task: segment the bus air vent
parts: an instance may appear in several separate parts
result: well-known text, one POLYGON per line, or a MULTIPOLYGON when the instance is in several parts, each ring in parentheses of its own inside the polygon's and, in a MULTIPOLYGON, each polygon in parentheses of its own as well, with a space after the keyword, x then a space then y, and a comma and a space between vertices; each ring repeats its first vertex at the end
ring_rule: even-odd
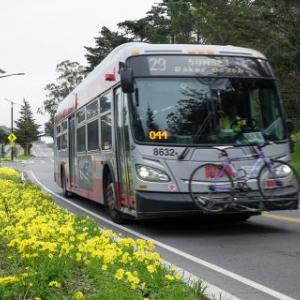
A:
POLYGON ((182 50, 145 50, 145 53, 182 53, 182 50))
POLYGON ((223 51, 219 51, 219 54, 235 55, 248 56, 253 56, 253 54, 251 53, 243 52, 239 52, 223 51))

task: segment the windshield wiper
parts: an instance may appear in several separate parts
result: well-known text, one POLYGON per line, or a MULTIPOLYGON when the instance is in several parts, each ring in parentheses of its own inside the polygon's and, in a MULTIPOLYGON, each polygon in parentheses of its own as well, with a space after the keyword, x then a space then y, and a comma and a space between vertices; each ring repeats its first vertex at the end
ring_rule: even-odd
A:
MULTIPOLYGON (((210 120, 213 113, 211 112, 209 112, 207 116, 201 125, 197 130, 195 134, 195 135, 199 135, 202 134, 203 130, 204 129, 205 129, 207 124, 210 120)), ((186 146, 182 152, 178 155, 177 154, 177 159, 180 160, 184 159, 190 150, 191 148, 191 146, 186 146)))

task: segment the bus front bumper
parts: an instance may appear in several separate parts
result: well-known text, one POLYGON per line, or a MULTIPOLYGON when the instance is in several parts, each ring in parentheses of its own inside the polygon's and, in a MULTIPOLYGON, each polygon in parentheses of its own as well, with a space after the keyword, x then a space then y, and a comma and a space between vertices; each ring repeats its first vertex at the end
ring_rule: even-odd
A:
MULTIPOLYGON (((207 214, 207 213, 198 208, 193 202, 189 194, 188 193, 160 192, 153 192, 135 191, 136 205, 136 215, 137 219, 157 218, 162 217, 167 217, 188 215, 203 214, 207 214)), ((277 210, 298 209, 299 201, 294 201, 291 205, 284 207, 280 207, 272 205, 272 201, 267 201, 269 202, 264 202, 264 210, 268 211, 277 210)), ((252 215, 256 215, 260 213, 259 211, 253 212, 243 210, 239 210, 235 209, 227 209, 221 212, 216 213, 219 215, 222 214, 231 214, 235 213, 237 214, 246 213, 246 212, 252 215)), ((259 201, 256 201, 250 197, 251 198, 243 200, 243 205, 249 205, 249 207, 259 207, 259 201)))

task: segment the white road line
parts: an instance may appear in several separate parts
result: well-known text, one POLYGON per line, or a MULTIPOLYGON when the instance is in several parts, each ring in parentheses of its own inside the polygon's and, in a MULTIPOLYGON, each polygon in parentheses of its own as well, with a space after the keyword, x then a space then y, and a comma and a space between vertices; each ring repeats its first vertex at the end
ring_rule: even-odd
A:
POLYGON ((284 300, 295 300, 294 298, 290 297, 270 288, 259 283, 227 270, 223 268, 199 258, 178 249, 158 241, 150 237, 125 227, 121 225, 115 223, 91 211, 86 209, 59 195, 52 191, 40 182, 36 177, 32 170, 30 172, 35 181, 47 191, 51 194, 58 198, 79 209, 91 215, 96 218, 105 222, 113 226, 131 234, 137 237, 147 240, 152 240, 155 244, 157 246, 164 249, 183 257, 198 264, 206 267, 223 275, 224 275, 253 288, 271 296, 277 299, 284 300))

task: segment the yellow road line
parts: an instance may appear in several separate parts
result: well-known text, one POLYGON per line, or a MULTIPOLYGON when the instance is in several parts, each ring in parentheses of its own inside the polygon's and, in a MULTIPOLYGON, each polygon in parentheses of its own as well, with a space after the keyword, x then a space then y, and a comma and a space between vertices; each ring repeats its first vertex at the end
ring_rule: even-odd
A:
POLYGON ((263 211, 262 216, 277 220, 291 222, 296 223, 300 223, 300 218, 290 217, 285 216, 281 215, 272 214, 267 212, 264 212, 263 211))

